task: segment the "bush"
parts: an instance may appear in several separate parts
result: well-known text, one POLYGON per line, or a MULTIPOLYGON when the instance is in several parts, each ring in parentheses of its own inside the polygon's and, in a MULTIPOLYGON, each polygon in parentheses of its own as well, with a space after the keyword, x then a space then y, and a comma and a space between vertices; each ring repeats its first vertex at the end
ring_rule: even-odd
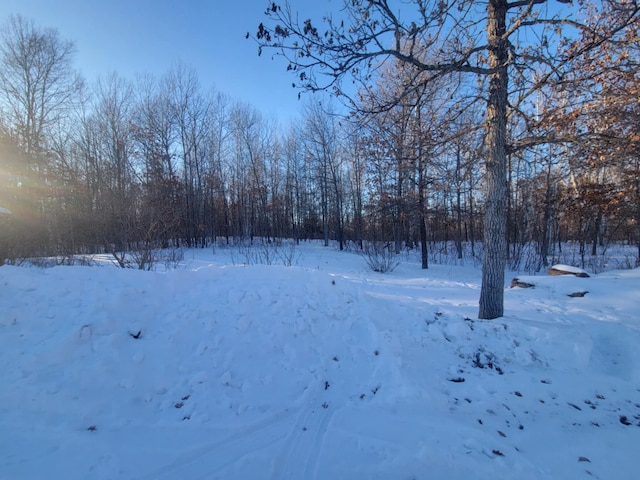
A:
POLYGON ((272 265, 280 263, 284 266, 290 267, 298 263, 298 253, 296 247, 295 242, 282 240, 272 241, 262 238, 257 238, 252 243, 247 240, 239 240, 235 242, 237 246, 237 252, 241 258, 237 258, 232 252, 232 260, 233 264, 252 265, 258 264, 267 265, 272 265))
POLYGON ((387 242, 367 242, 364 246, 362 255, 363 255, 368 265, 373 271, 381 273, 387 273, 393 271, 399 264, 397 257, 394 253, 391 244, 387 242))

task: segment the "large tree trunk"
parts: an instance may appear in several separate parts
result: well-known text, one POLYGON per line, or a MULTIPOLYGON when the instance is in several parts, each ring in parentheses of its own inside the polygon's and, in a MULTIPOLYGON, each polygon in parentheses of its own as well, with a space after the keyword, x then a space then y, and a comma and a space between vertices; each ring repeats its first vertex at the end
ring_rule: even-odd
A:
POLYGON ((489 48, 489 61, 494 73, 490 76, 486 131, 486 199, 484 229, 482 283, 479 305, 479 319, 493 319, 503 316, 504 308, 504 282, 506 259, 506 209, 507 193, 506 170, 506 142, 507 92, 508 74, 507 70, 508 54, 508 41, 504 36, 506 32, 506 16, 508 4, 506 0, 490 0, 488 6, 488 21, 487 28, 489 48))

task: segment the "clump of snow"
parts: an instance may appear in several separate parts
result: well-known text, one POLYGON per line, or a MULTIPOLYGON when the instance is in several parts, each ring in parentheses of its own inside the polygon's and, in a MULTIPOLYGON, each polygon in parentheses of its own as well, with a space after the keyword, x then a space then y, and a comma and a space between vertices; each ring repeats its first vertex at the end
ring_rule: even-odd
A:
POLYGON ((403 261, 391 275, 372 273, 360 256, 310 244, 299 248, 298 266, 234 266, 228 250, 195 251, 185 268, 163 272, 144 272, 104 267, 0 268, 0 426, 0 479, 79 479, 290 478, 294 479, 501 478, 633 478, 640 465, 636 451, 640 436, 640 291, 640 270, 609 272, 592 277, 586 298, 568 298, 585 281, 575 277, 517 277, 536 285, 535 289, 505 289, 506 317, 492 321, 476 321, 480 273, 472 268, 436 265, 421 271, 418 259, 403 261))

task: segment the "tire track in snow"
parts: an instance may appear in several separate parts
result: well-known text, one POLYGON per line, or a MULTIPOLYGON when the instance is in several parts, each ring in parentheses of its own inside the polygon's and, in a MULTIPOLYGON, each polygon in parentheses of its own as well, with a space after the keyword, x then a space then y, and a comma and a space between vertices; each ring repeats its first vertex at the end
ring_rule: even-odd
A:
POLYGON ((329 407, 323 409, 317 408, 308 410, 305 414, 300 415, 293 428, 287 437, 285 444, 285 450, 280 466, 277 465, 271 480, 304 479, 312 480, 317 478, 318 460, 329 425, 336 412, 329 407))
POLYGON ((317 479, 318 460, 323 447, 326 436, 330 423, 337 411, 331 410, 322 415, 322 416, 314 437, 311 444, 310 454, 305 464, 304 475, 293 476, 288 478, 317 479))
MULTIPOLYGON (((343 349, 339 353, 332 351, 318 351, 318 355, 323 355, 324 359, 318 363, 319 370, 314 375, 313 382, 303 397, 304 402, 299 415, 285 440, 270 480, 287 480, 296 479, 315 480, 318 476, 318 462, 323 450, 323 446, 333 418, 341 409, 335 405, 346 400, 336 398, 332 390, 327 392, 328 384, 323 388, 318 386, 329 378, 337 384, 342 383, 342 377, 353 372, 355 358, 347 353, 350 349, 343 349), (347 371, 329 373, 334 362, 338 362, 338 357, 343 358, 347 371)), ((315 290, 316 284, 311 282, 305 284, 306 298, 303 308, 297 315, 295 322, 304 326, 312 337, 331 335, 334 329, 344 332, 344 339, 352 335, 354 312, 354 300, 360 293, 354 294, 350 286, 345 290, 342 285, 338 286, 333 278, 327 278, 327 297, 333 300, 325 302, 324 297, 320 297, 315 290)), ((374 333, 366 330, 373 325, 366 324, 363 330, 361 325, 356 325, 359 335, 352 340, 362 342, 374 333)), ((372 343, 369 339, 366 344, 372 343)))
MULTIPOLYGON (((285 307, 284 317, 310 345, 315 345, 314 339, 318 337, 347 336, 363 350, 354 352, 348 348, 326 350, 314 349, 299 358, 295 355, 289 360, 293 365, 305 365, 305 375, 312 375, 306 391, 293 402, 288 410, 231 434, 221 434, 217 440, 178 455, 164 466, 142 476, 137 480, 209 479, 225 473, 225 469, 238 465, 247 455, 263 450, 273 452, 274 462, 265 466, 272 479, 316 479, 325 440, 333 418, 347 398, 335 398, 336 392, 323 390, 321 385, 334 365, 332 358, 340 358, 342 368, 331 377, 342 397, 346 380, 362 370, 362 362, 379 346, 380 340, 377 327, 371 322, 353 324, 353 318, 359 317, 354 309, 362 307, 361 294, 348 284, 331 283, 331 279, 316 279, 302 284, 306 293, 299 298, 290 298, 283 289, 279 295, 264 295, 261 291, 254 296, 241 294, 242 312, 262 310, 266 303, 272 305, 278 301, 285 307), (322 298, 315 291, 321 281, 322 298), (327 400, 327 409, 322 406, 323 398, 327 400), (334 298, 326 303, 325 298, 334 298)), ((259 331, 268 336, 270 331, 265 323, 258 323, 247 329, 254 332, 259 331)), ((238 301, 234 293, 225 298, 227 305, 238 301)), ((368 372, 373 378, 364 384, 374 383, 375 372, 368 372)))
POLYGON ((179 456, 176 460, 145 475, 137 478, 137 480, 155 480, 208 479, 221 470, 235 463, 247 454, 260 450, 286 438, 290 429, 289 425, 295 422, 295 411, 286 410, 267 419, 245 428, 241 432, 228 436, 179 456))

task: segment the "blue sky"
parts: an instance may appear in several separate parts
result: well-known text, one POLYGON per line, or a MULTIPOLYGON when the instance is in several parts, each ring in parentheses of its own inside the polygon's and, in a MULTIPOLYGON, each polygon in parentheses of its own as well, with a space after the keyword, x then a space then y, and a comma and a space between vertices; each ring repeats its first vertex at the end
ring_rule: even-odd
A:
MULTIPOLYGON (((35 21, 38 26, 57 28, 62 37, 74 41, 77 47, 76 66, 90 82, 102 75, 115 71, 126 78, 134 79, 136 73, 147 72, 161 76, 178 60, 197 69, 203 87, 214 86, 219 91, 251 104, 269 118, 277 118, 285 122, 298 113, 301 103, 297 98, 297 91, 291 87, 293 76, 285 71, 286 63, 280 58, 271 61, 269 53, 258 58, 256 43, 245 39, 246 31, 255 32, 257 25, 265 19, 264 12, 269 0, 0 0, 0 23, 4 23, 10 13, 19 14, 35 21)), ((292 8, 301 12, 301 16, 317 18, 332 8, 339 8, 343 2, 335 0, 316 1, 290 0, 292 8)))
MULTIPOLYGON (((213 86, 219 91, 251 104, 269 118, 278 118, 283 124, 298 115, 302 102, 298 101, 298 91, 290 86, 295 79, 291 72, 286 72, 286 64, 283 58, 271 59, 272 51, 258 57, 256 43, 245 38, 246 31, 255 32, 258 24, 266 19, 264 12, 271 0, 0 0, 0 24, 5 22, 10 13, 18 13, 33 20, 40 26, 57 28, 62 37, 75 41, 77 49, 76 66, 90 82, 113 71, 133 81, 136 73, 150 73, 160 76, 179 60, 196 69, 204 88, 213 86)), ((343 0, 289 0, 293 10, 299 12, 302 19, 310 17, 320 23, 321 16, 328 12, 337 13, 343 4, 343 0)), ((552 2, 541 8, 556 13, 571 9, 557 2, 552 2)))

